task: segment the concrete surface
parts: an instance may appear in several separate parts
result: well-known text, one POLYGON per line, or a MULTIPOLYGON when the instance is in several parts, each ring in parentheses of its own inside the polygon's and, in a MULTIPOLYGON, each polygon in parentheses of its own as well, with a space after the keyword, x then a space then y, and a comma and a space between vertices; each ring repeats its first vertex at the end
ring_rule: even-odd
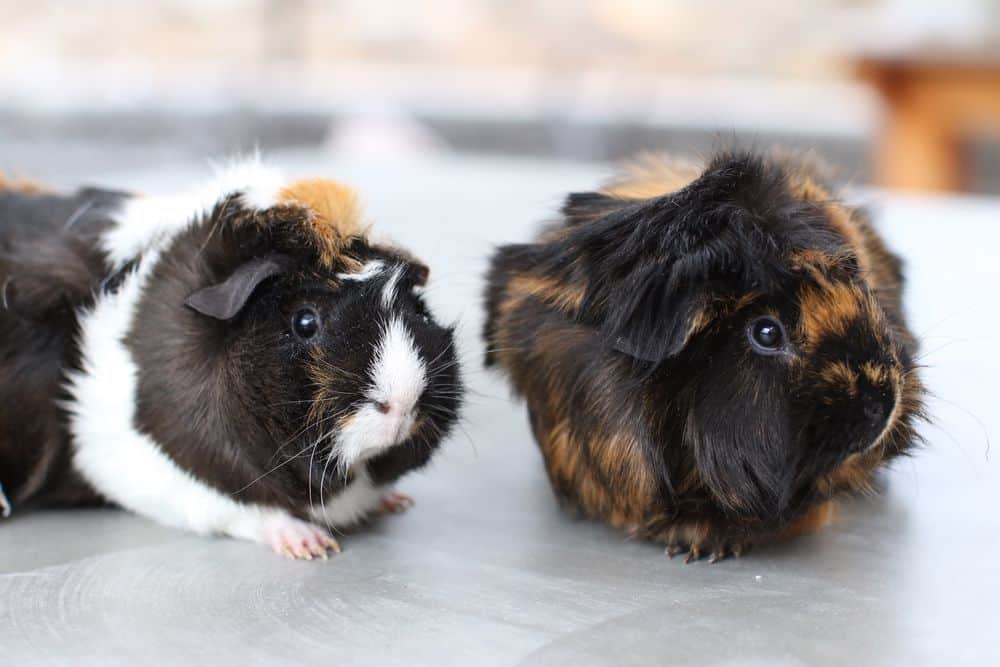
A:
MULTIPOLYGON (((924 428, 929 446, 887 474, 883 493, 846 504, 836 525, 817 535, 714 565, 670 561, 658 546, 632 541, 601 525, 569 519, 554 504, 521 406, 510 402, 505 385, 481 369, 479 293, 485 256, 494 242, 522 239, 558 206, 560 193, 593 185, 608 173, 604 166, 442 157, 427 162, 353 161, 287 152, 274 159, 292 174, 332 174, 360 186, 377 227, 404 242, 433 266, 430 299, 442 317, 459 319, 470 394, 463 427, 427 471, 404 479, 400 488, 418 499, 414 509, 343 538, 344 553, 328 562, 289 562, 252 543, 188 536, 116 510, 36 513, 0 523, 0 662, 6 665, 181 664, 638 664, 759 665, 846 664, 1000 664, 999 472, 988 438, 1000 428, 997 285, 1000 280, 1000 201, 966 199, 899 199, 868 192, 861 198, 876 203, 880 224, 910 264, 910 307, 915 330, 923 337, 935 425, 924 428)), ((61 164, 60 181, 85 180, 156 191, 176 188, 206 172, 200 165, 145 167, 91 174, 83 163, 74 171, 61 164)))

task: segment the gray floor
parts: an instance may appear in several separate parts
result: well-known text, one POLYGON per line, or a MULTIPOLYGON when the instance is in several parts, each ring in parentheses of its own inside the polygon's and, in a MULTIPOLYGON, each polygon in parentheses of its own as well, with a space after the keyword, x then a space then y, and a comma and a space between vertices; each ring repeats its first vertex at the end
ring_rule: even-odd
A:
MULTIPOLYGON (((611 664, 656 663, 748 665, 849 664, 997 664, 1000 659, 1000 574, 1000 473, 987 436, 998 432, 1000 284, 1000 201, 900 199, 867 193, 887 234, 909 261, 911 316, 924 341, 935 424, 924 429, 929 447, 890 472, 880 495, 846 503, 836 525, 818 535, 713 565, 668 560, 656 546, 628 540, 610 529, 561 515, 552 499, 521 407, 508 400, 506 388, 480 366, 478 297, 485 256, 493 243, 526 238, 536 222, 554 212, 561 192, 591 186, 607 173, 603 166, 447 158, 397 164, 347 161, 287 152, 274 159, 292 174, 333 174, 361 186, 377 224, 428 260, 433 268, 431 299, 442 316, 460 320, 470 395, 465 425, 426 472, 404 479, 400 488, 418 499, 414 509, 343 538, 344 553, 328 562, 289 562, 249 543, 189 536, 114 510, 19 515, 0 526, 0 659, 5 664, 176 664, 195 659, 208 664, 611 664)), ((157 191, 183 185, 205 170, 156 166, 100 175, 61 166, 57 178, 68 183, 78 178, 157 191)))

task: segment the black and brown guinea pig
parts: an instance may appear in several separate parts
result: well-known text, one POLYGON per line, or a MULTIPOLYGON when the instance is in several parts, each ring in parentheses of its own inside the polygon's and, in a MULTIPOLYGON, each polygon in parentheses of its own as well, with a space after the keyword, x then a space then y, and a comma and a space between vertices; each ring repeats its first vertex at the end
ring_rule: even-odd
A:
POLYGON ((91 188, 65 195, 24 187, 0 187, 0 401, 0 496, 4 515, 23 507, 111 502, 161 522, 200 533, 218 533, 262 543, 285 555, 309 559, 339 548, 328 529, 358 522, 373 512, 403 510, 411 501, 392 490, 398 477, 427 463, 455 421, 463 393, 451 329, 437 324, 420 294, 429 270, 403 250, 371 241, 352 189, 322 178, 285 183, 277 173, 252 159, 223 170, 213 182, 182 196, 148 197, 91 188))
POLYGON ((666 544, 670 556, 687 550, 689 560, 739 555, 752 545, 814 530, 828 521, 837 494, 870 488, 875 470, 913 447, 924 393, 914 360, 916 342, 904 322, 901 266, 860 211, 839 202, 811 167, 786 157, 741 153, 719 155, 701 167, 646 156, 603 190, 569 195, 559 220, 531 243, 502 246, 492 259, 486 296, 487 363, 501 367, 524 400, 555 493, 566 502, 629 533, 666 544))

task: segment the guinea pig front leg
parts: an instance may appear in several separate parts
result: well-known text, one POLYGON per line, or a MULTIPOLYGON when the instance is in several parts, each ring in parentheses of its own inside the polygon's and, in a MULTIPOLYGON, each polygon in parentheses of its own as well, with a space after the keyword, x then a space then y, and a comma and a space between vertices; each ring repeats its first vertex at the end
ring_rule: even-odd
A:
POLYGON ((253 518, 241 517, 224 529, 225 533, 233 537, 246 539, 267 545, 276 553, 292 559, 311 560, 315 557, 327 559, 329 552, 340 553, 341 549, 338 543, 326 529, 311 523, 297 519, 280 510, 273 510, 253 518))
POLYGON ((398 514, 406 511, 415 504, 414 499, 406 494, 391 491, 384 494, 381 498, 379 506, 380 512, 384 514, 398 514))
POLYGON ((669 527, 659 536, 659 540, 667 545, 665 553, 671 558, 679 554, 686 553, 685 563, 691 563, 707 556, 710 564, 731 557, 739 558, 753 546, 753 540, 747 535, 732 530, 708 518, 694 521, 683 521, 669 527))

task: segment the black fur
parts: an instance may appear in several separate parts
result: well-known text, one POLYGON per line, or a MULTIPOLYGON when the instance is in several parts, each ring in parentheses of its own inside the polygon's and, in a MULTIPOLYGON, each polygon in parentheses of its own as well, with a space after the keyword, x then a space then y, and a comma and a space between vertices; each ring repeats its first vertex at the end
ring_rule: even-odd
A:
MULTIPOLYGON (((308 369, 317 351, 331 369, 328 381, 329 403, 322 412, 324 420, 342 416, 361 405, 382 323, 390 313, 379 302, 383 280, 332 282, 333 271, 317 270, 315 258, 294 240, 265 234, 238 221, 248 213, 234 202, 219 205, 207 220, 178 237, 155 269, 150 282, 156 286, 142 298, 128 343, 140 369, 137 427, 152 436, 176 462, 220 490, 247 501, 283 507, 300 516, 348 481, 333 474, 337 467, 326 463, 330 442, 324 442, 312 456, 312 446, 336 421, 312 425, 309 418, 317 388, 308 369), (240 268, 278 250, 289 269, 263 280, 234 318, 220 320, 183 307, 193 292, 227 281, 240 268), (292 316, 303 304, 317 308, 324 324, 321 336, 307 342, 297 339, 290 326, 292 316)), ((376 481, 386 483, 425 463, 455 420, 459 405, 460 383, 451 331, 435 324, 421 299, 410 290, 414 277, 402 279, 392 313, 403 318, 413 331, 417 348, 432 372, 420 408, 429 425, 409 440, 367 463, 376 481)), ((405 262, 398 254, 357 240, 349 252, 358 260, 382 259, 388 263, 405 262)), ((420 275, 421 269, 414 264, 409 275, 420 275)))
POLYGON ((0 189, 0 390, 3 406, 0 410, 0 484, 13 506, 32 502, 40 504, 74 504, 99 502, 98 497, 82 482, 70 466, 66 416, 59 403, 66 397, 63 387, 66 370, 79 367, 79 351, 76 344, 75 310, 91 305, 94 295, 106 286, 109 269, 96 244, 97 237, 110 223, 109 212, 126 196, 122 193, 89 188, 70 196, 0 189))
POLYGON ((589 513, 669 543, 695 546, 692 534, 714 545, 745 544, 778 534, 802 514, 844 487, 864 485, 873 468, 912 447, 922 390, 912 362, 915 342, 902 317, 900 265, 859 213, 826 196, 789 163, 750 154, 720 155, 684 186, 650 198, 626 198, 611 191, 570 194, 559 223, 545 229, 534 243, 499 247, 492 261, 486 293, 487 365, 501 365, 524 397, 556 491, 589 513), (777 356, 757 354, 747 338, 751 323, 763 314, 780 319, 789 333, 791 346, 777 356), (885 427, 898 390, 902 408, 877 451, 869 448, 885 427), (831 296, 803 311, 803 298, 812 293, 831 296), (858 471, 835 476, 854 453, 858 471), (851 380, 843 387, 836 383, 840 371, 851 380), (622 441, 640 445, 636 451, 623 450, 622 441), (860 269, 861 257, 872 264, 868 274, 860 269), (654 480, 655 492, 647 491, 646 479, 654 480), (867 367, 879 377, 869 381, 867 367))
MULTIPOLYGON (((280 507, 302 517, 350 480, 334 474, 338 466, 326 464, 331 439, 316 443, 336 430, 337 421, 361 404, 380 328, 390 311, 379 302, 383 278, 358 283, 334 278, 347 264, 376 259, 408 267, 390 312, 406 322, 428 370, 428 386, 418 405, 420 420, 412 438, 366 463, 375 483, 385 484, 426 463, 455 421, 462 393, 451 329, 440 328, 410 286, 426 281, 427 268, 396 251, 355 239, 332 266, 322 266, 299 230, 305 210, 278 208, 269 221, 229 197, 179 235, 158 258, 125 341, 139 370, 135 428, 151 437, 177 465, 217 489, 241 500, 280 507), (292 333, 291 316, 304 303, 318 310, 324 323, 320 334, 306 342, 292 333), (241 282, 246 275, 252 276, 225 305, 213 299, 211 290, 241 282), (246 269, 276 256, 281 266, 265 271, 246 269)), ((0 393, 6 406, 0 419, 0 484, 14 506, 100 500, 68 464, 72 448, 61 403, 66 370, 79 368, 76 315, 102 290, 115 290, 140 258, 113 272, 98 249, 97 236, 111 224, 106 212, 125 195, 89 190, 69 198, 0 193, 0 278, 9 279, 9 306, 0 315, 0 393)))
MULTIPOLYGON (((559 244, 550 244, 539 261, 543 272, 564 273, 568 267, 603 279, 590 281, 581 312, 585 320, 598 325, 609 340, 640 360, 657 361, 676 355, 686 343, 690 320, 720 292, 737 295, 756 290, 767 292, 786 291, 790 276, 781 258, 792 249, 815 249, 836 255, 844 244, 815 205, 793 198, 787 191, 783 169, 748 155, 717 158, 696 181, 682 189, 658 198, 642 200, 623 206, 621 200, 594 192, 586 196, 588 225, 575 224, 559 244)), ((584 195, 574 194, 565 208, 579 222, 584 195)))

